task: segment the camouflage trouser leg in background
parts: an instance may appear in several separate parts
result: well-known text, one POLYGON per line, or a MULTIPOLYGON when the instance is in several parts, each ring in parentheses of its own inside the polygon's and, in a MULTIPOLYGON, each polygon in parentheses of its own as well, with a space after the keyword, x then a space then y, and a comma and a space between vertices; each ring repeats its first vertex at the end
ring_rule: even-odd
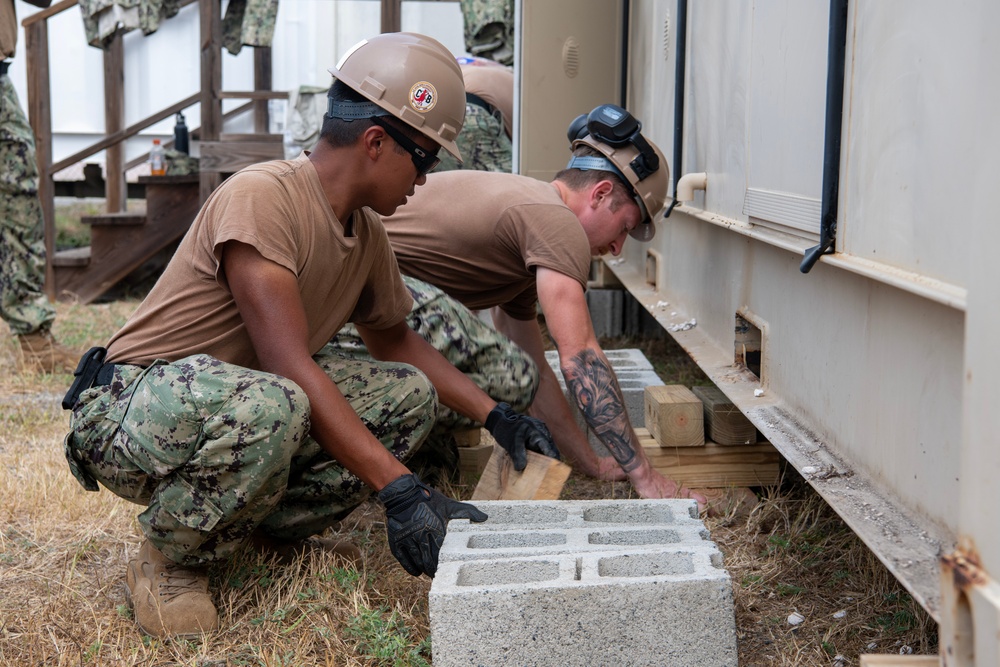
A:
MULTIPOLYGON (((481 320, 470 310, 435 286, 405 275, 403 280, 413 297, 413 306, 406 323, 494 400, 511 404, 518 411, 524 411, 533 399, 538 387, 539 377, 537 366, 527 353, 505 336, 481 320)), ((361 359, 372 359, 355 328, 349 324, 335 336, 328 347, 361 359)), ((452 411, 444 405, 439 406, 436 432, 478 427, 482 425, 452 411)))
POLYGON ((442 161, 435 171, 443 171, 463 169, 504 172, 508 173, 512 172, 512 144, 503 129, 502 119, 493 116, 482 106, 470 103, 466 105, 466 116, 464 126, 455 140, 464 161, 461 165, 456 158, 442 151, 442 161))
MULTIPOLYGON (((538 367, 527 353, 503 335, 481 320, 463 305, 436 287, 405 275, 404 281, 413 298, 413 306, 407 320, 408 325, 436 349, 453 365, 496 401, 510 403, 517 411, 524 411, 533 399, 539 383, 538 367)), ((482 427, 480 424, 439 404, 437 423, 409 467, 428 483, 434 486, 443 471, 447 477, 457 474, 459 457, 452 431, 482 427)), ((338 333, 327 347, 360 359, 372 359, 355 327, 349 324, 338 333)))
POLYGON ((0 317, 7 323, 14 334, 21 335, 48 329, 55 317, 55 309, 44 294, 45 249, 42 213, 38 195, 38 174, 36 165, 34 136, 22 110, 15 90, 8 76, 0 74, 0 317))
POLYGON ((514 0, 459 0, 463 16, 464 38, 466 48, 471 55, 487 58, 506 65, 513 65, 514 55, 514 0))
MULTIPOLYGON (((144 533, 157 548, 174 561, 192 567, 229 558, 256 529, 275 539, 299 539, 322 532, 365 500, 372 491, 324 451, 310 435, 309 400, 297 385, 282 377, 227 364, 206 355, 196 355, 170 364, 158 363, 145 370, 135 366, 118 366, 111 384, 85 391, 73 414, 65 451, 72 472, 87 489, 98 490, 97 481, 122 498, 148 506, 138 517, 144 533)), ((371 432, 397 459, 404 460, 421 444, 433 424, 437 397, 427 378, 409 365, 366 362, 337 356, 326 350, 315 358, 339 388, 371 432)))

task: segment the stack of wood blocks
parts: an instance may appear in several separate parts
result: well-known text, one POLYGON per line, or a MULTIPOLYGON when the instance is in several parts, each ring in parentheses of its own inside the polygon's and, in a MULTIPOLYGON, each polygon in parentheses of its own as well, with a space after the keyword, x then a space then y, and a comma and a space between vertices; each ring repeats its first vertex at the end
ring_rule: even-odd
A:
POLYGON ((733 486, 764 486, 778 484, 780 455, 770 443, 758 440, 756 428, 716 386, 687 388, 681 385, 646 386, 645 393, 645 428, 637 428, 636 432, 652 466, 665 475, 691 488, 713 488, 733 486))

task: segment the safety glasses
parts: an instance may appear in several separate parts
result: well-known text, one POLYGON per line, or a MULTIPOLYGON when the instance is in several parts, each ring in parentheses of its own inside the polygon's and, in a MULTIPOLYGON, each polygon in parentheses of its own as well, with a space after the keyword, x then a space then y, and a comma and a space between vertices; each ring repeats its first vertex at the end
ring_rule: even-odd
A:
POLYGON ((434 169, 440 162, 440 158, 435 154, 429 153, 400 131, 396 129, 381 117, 376 116, 371 118, 372 122, 378 125, 384 129, 388 135, 410 154, 412 161, 420 175, 425 175, 434 169))

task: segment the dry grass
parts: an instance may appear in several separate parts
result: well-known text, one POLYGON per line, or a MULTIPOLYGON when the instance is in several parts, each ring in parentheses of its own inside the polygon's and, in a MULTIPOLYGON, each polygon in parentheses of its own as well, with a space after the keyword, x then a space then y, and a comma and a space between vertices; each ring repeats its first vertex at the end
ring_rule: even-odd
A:
MULTIPOLYGON (((0 345, 0 452, 5 466, 0 485, 0 665, 190 665, 201 667, 228 665, 429 665, 427 601, 430 580, 410 578, 395 562, 386 545, 380 510, 367 505, 352 514, 342 527, 365 552, 361 571, 341 567, 326 554, 312 553, 285 568, 252 551, 211 572, 223 629, 199 641, 157 641, 140 635, 124 599, 123 576, 126 563, 137 550, 141 538, 134 518, 141 509, 106 492, 86 493, 68 473, 61 442, 68 426, 68 415, 58 407, 70 376, 37 374, 20 375, 15 371, 17 349, 6 335, 0 345)), ((94 306, 60 305, 55 331, 60 341, 81 349, 104 342, 138 303, 117 302, 94 306)))
MULTIPOLYGON (((19 375, 15 370, 15 346, 7 335, 0 343, 0 505, 0 665, 189 665, 193 667, 308 665, 424 665, 430 663, 427 608, 428 579, 407 576, 387 551, 380 509, 366 504, 342 526, 365 552, 361 570, 345 569, 322 554, 311 554, 284 568, 251 551, 211 573, 223 629, 198 641, 159 641, 145 637, 136 629, 124 600, 123 577, 127 561, 141 541, 134 517, 140 509, 104 491, 88 494, 73 480, 65 464, 61 444, 69 419, 58 407, 69 376, 19 375)), ((936 651, 934 625, 867 550, 804 483, 793 482, 763 495, 757 504, 706 522, 724 554, 734 585, 741 665, 853 665, 861 652, 897 652, 906 645, 919 654, 936 651), (806 620, 794 629, 785 620, 795 610, 806 620)), ((64 342, 82 349, 108 339, 138 302, 121 301, 94 306, 60 305, 55 334, 64 342)), ((623 342, 642 349, 664 375, 688 373, 680 382, 697 380, 696 366, 677 357, 669 339, 653 343, 623 342)), ((630 498, 635 494, 627 483, 598 482, 572 475, 563 498, 630 498)), ((449 492, 466 499, 471 495, 472 485, 455 485, 449 492)))

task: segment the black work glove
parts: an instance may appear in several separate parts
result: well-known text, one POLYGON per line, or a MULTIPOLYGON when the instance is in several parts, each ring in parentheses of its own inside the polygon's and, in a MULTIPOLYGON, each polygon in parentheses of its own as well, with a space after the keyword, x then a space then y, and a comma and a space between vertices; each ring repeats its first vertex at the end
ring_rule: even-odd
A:
POLYGON ((385 505, 387 534, 391 553, 409 574, 416 576, 425 573, 432 577, 436 574, 440 548, 445 537, 447 521, 451 519, 469 519, 474 522, 483 522, 489 517, 472 505, 451 499, 424 484, 414 473, 397 478, 378 493, 378 498, 385 505))
POLYGON ((489 414, 485 423, 486 428, 496 440, 509 454, 516 471, 523 471, 527 462, 526 448, 551 458, 559 459, 560 455, 546 426, 541 420, 518 413, 507 403, 501 401, 489 414))

